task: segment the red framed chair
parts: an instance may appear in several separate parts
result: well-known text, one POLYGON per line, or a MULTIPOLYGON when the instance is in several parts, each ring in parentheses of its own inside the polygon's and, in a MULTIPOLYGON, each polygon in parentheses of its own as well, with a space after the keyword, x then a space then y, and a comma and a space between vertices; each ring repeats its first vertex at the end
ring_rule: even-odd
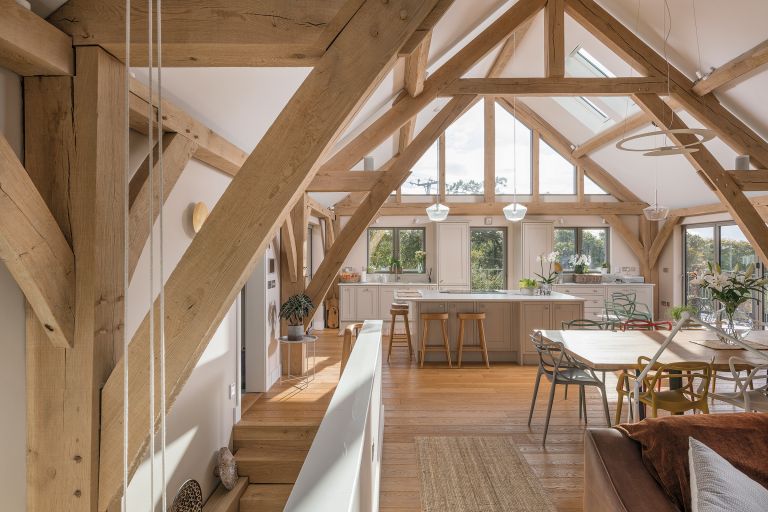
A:
POLYGON ((643 330, 672 330, 672 321, 660 321, 656 322, 640 319, 630 319, 620 324, 620 328, 622 331, 643 330))

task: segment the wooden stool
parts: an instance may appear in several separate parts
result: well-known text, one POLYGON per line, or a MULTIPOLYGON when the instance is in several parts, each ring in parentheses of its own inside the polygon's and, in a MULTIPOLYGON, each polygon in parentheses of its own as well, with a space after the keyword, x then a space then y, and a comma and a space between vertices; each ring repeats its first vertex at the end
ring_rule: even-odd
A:
POLYGON ((486 317, 485 313, 458 313, 459 324, 458 343, 458 357, 457 366, 461 368, 463 351, 472 352, 481 352, 486 368, 490 367, 488 358, 486 342, 484 330, 484 321, 486 317), (465 346, 464 341, 465 321, 474 321, 477 323, 479 343, 478 346, 465 346))
POLYGON ((391 317, 390 338, 387 362, 389 362, 391 355, 393 346, 407 346, 409 351, 409 361, 412 359, 413 353, 408 313, 409 313, 409 306, 405 304, 392 303, 390 311, 391 317), (403 319, 405 326, 405 334, 396 334, 395 329, 398 316, 403 319))
POLYGON ((446 356, 449 368, 452 368, 452 364, 447 329, 447 322, 449 317, 449 313, 421 313, 421 319, 423 324, 420 350, 421 354, 420 367, 423 368, 426 352, 435 351, 444 351, 446 356), (427 345, 429 326, 429 321, 439 321, 441 326, 442 334, 443 346, 435 345, 427 345))

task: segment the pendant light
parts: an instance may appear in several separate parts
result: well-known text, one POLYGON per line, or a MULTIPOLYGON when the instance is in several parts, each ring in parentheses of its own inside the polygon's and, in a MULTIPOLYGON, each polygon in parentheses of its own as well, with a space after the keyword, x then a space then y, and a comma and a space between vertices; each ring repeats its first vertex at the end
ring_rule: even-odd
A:
POLYGON ((667 218, 669 211, 667 207, 658 204, 658 165, 654 170, 654 200, 653 204, 643 209, 643 213, 647 220, 657 222, 661 221, 667 218))
MULTIPOLYGON (((517 170, 516 147, 516 126, 517 122, 516 111, 516 96, 513 96, 512 103, 513 101, 513 202, 503 208, 503 214, 508 221, 517 222, 522 221, 527 212, 527 207, 517 202, 517 185, 516 174, 517 170)), ((513 63, 515 59, 516 45, 516 32, 512 34, 513 40, 513 63)))
MULTIPOLYGON (((450 208, 448 206, 444 205, 439 202, 439 195, 440 185, 438 180, 438 193, 435 197, 435 203, 432 205, 426 208, 426 213, 430 221, 439 222, 446 220, 448 216, 450 208)), ((437 146, 437 162, 438 174, 440 167, 440 155, 441 151, 440 144, 440 140, 438 137, 437 146)))
MULTIPOLYGON (((709 129, 695 128, 666 129, 662 126, 662 129, 643 133, 623 138, 616 143, 616 148, 623 151, 634 152, 641 152, 645 156, 661 156, 690 154, 698 151, 700 145, 714 138, 714 131, 709 129), (654 138, 658 135, 664 135, 667 143, 666 137, 673 135, 686 135, 696 137, 694 141, 684 144, 679 142, 676 144, 670 143, 643 148, 627 147, 627 143, 639 139, 654 138)), ((671 14, 667 0, 664 0, 663 20, 664 42, 664 57, 667 69, 667 97, 671 97, 670 90, 670 64, 667 49, 668 41, 671 31, 671 14), (669 19, 669 25, 667 28, 667 19, 669 19)), ((670 105, 670 122, 674 116, 674 111, 670 105)), ((696 35, 698 47, 698 29, 696 25, 696 35)), ((695 2, 694 4, 694 24, 695 22, 695 2)))

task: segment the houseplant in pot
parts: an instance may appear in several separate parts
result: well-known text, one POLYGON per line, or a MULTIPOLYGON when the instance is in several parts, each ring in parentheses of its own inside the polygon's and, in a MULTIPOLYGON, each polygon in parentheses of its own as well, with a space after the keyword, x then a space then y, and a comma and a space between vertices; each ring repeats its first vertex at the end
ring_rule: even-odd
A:
POLYGON ((527 278, 519 279, 519 288, 522 294, 528 295, 532 295, 535 288, 536 288, 537 284, 535 280, 527 278))
POLYGON ((554 251, 547 254, 542 254, 536 258, 540 264, 541 272, 535 274, 540 280, 540 287, 544 295, 550 295, 551 293, 552 286, 557 280, 559 276, 559 272, 557 270, 557 264, 559 256, 558 252, 554 251), (544 266, 545 261, 547 264, 547 269, 545 273, 544 266))
POLYGON ((287 329, 288 339, 292 341, 297 341, 302 339, 305 333, 304 322, 314 308, 314 306, 310 298, 304 294, 298 294, 290 297, 280 308, 280 317, 287 321, 288 325, 287 329))

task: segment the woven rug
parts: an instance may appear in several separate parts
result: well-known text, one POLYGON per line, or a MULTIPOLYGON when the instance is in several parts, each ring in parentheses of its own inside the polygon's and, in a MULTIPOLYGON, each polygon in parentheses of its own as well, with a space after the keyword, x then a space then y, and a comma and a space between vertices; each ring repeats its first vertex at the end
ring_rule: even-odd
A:
POLYGON ((512 441, 504 437, 485 436, 481 437, 421 437, 416 439, 421 485, 422 511, 429 512, 554 512, 554 508, 529 466, 512 441))

